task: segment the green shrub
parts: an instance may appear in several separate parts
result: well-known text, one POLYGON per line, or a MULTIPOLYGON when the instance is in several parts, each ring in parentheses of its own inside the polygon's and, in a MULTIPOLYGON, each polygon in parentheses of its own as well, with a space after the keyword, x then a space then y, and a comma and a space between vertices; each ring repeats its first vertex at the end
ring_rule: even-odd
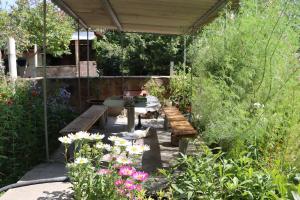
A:
POLYGON ((292 199, 292 191, 296 192, 300 192, 300 185, 294 185, 293 180, 296 174, 295 169, 285 169, 284 175, 280 167, 275 170, 269 171, 265 168, 257 160, 253 159, 251 154, 246 152, 241 154, 240 158, 234 159, 225 159, 221 153, 217 154, 213 154, 207 147, 202 146, 202 151, 196 155, 192 156, 184 156, 178 160, 179 162, 177 166, 172 170, 179 171, 178 173, 162 171, 169 178, 170 187, 169 191, 171 192, 174 199, 220 199, 224 200, 228 199, 232 200, 247 199, 292 199))
MULTIPOLYGON (((285 0, 271 1, 242 0, 238 12, 227 8, 221 16, 201 31, 190 47, 189 53, 192 61, 196 92, 193 102, 193 110, 194 122, 202 131, 204 139, 210 144, 220 144, 224 150, 230 151, 230 156, 238 156, 238 153, 249 145, 255 145, 259 151, 271 159, 279 155, 284 148, 287 140, 291 137, 295 138, 300 137, 299 132, 294 127, 299 123, 300 117, 299 113, 300 109, 299 74, 299 63, 296 53, 299 48, 299 3, 285 0)), ((299 155, 295 147, 290 154, 299 155)))
POLYGON ((193 81, 190 74, 183 71, 177 71, 175 75, 171 76, 170 80, 169 91, 170 95, 169 99, 174 103, 178 105, 180 110, 184 112, 188 112, 190 108, 191 104, 191 100, 193 95, 194 86, 193 88, 193 81))
MULTIPOLYGON (((3 77, 0 77, 0 120, 1 124, 0 129, 0 186, 2 186, 17 181, 25 172, 45 158, 44 127, 43 103, 42 92, 38 83, 33 81, 28 81, 18 80, 15 85, 5 80, 3 77)), ((59 101, 48 105, 48 118, 49 146, 51 152, 57 148, 59 143, 57 142, 58 132, 66 123, 72 119, 73 115, 68 106, 59 101), (55 105, 60 107, 56 110, 55 105)), ((48 98, 50 99, 59 99, 56 96, 48 98)))
POLYGON ((156 82, 154 81, 156 80, 151 79, 151 81, 147 83, 145 87, 146 87, 146 89, 149 93, 149 94, 158 98, 160 102, 164 102, 164 101, 166 98, 166 89, 164 85, 160 85, 156 82))

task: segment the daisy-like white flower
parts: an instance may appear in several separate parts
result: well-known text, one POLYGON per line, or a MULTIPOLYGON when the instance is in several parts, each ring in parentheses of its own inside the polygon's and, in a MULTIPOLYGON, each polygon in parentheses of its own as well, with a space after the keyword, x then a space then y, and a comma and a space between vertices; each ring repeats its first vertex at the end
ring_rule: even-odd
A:
POLYGON ((112 146, 108 144, 104 144, 103 147, 105 150, 110 151, 112 150, 112 146))
POLYGON ((88 163, 88 159, 83 157, 80 157, 76 158, 77 159, 73 162, 76 164, 84 164, 88 163))
POLYGON ((96 133, 98 134, 91 134, 90 137, 91 140, 102 140, 105 136, 102 134, 96 133))
POLYGON ((101 160, 101 161, 108 162, 112 161, 113 160, 113 156, 110 154, 107 154, 103 155, 103 156, 101 160))
POLYGON ((116 163, 123 164, 132 164, 132 161, 125 156, 118 156, 116 160, 118 162, 116 163))
POLYGON ((116 146, 114 146, 111 151, 112 151, 113 154, 117 155, 121 154, 121 151, 120 147, 116 146))
POLYGON ((96 143, 95 147, 98 149, 103 149, 104 147, 103 143, 99 142, 97 143, 96 143))
POLYGON ((140 145, 141 152, 142 151, 149 151, 150 150, 150 146, 148 145, 140 145))
POLYGON ((70 137, 64 136, 63 137, 59 137, 58 139, 61 143, 66 144, 71 144, 72 143, 72 139, 68 138, 70 137))
POLYGON ((90 134, 84 131, 80 131, 80 132, 75 133, 77 134, 69 134, 68 137, 73 141, 85 139, 90 139, 90 134))
POLYGON ((107 139, 109 140, 113 142, 114 142, 120 139, 119 137, 115 136, 111 136, 107 139))
POLYGON ((131 145, 133 146, 128 146, 126 147, 126 151, 130 154, 142 154, 143 152, 143 150, 142 150, 140 145, 131 145))
POLYGON ((86 139, 90 139, 90 134, 88 132, 84 131, 80 131, 75 134, 75 136, 79 139, 77 140, 86 139))
POLYGON ((130 142, 124 139, 121 138, 119 139, 116 141, 115 140, 115 145, 118 146, 129 146, 130 144, 130 142))
POLYGON ((68 134, 68 138, 72 140, 73 141, 77 140, 78 139, 76 135, 72 133, 70 134, 68 134))

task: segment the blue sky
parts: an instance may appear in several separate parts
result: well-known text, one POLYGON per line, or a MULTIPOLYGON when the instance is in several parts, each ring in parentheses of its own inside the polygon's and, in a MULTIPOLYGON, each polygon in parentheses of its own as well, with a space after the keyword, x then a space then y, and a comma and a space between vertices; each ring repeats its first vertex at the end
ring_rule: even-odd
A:
POLYGON ((14 4, 16 0, 0 0, 0 5, 1 9, 8 9, 14 4))

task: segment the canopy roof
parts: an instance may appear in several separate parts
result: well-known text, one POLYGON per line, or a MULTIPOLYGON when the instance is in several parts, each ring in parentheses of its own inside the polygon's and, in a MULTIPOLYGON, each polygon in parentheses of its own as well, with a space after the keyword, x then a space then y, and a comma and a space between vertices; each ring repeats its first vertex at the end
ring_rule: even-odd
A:
MULTIPOLYGON (((168 34, 187 34, 207 23, 217 16, 218 11, 226 4, 227 0, 51 0, 59 7, 73 17, 78 20, 83 27, 87 28, 89 27, 95 30, 100 29, 116 29, 120 31, 131 32, 144 32, 168 34)), ((232 0, 235 2, 238 0, 232 0)))

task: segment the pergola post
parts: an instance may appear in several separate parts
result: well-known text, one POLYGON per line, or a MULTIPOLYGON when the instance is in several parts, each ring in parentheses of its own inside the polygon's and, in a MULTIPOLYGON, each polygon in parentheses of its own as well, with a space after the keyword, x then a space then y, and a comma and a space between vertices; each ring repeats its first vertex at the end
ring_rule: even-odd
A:
POLYGON ((90 53, 89 49, 90 51, 89 38, 89 30, 87 27, 87 96, 89 99, 90 95, 90 85, 89 70, 89 65, 90 57, 90 53))
POLYGON ((183 63, 183 67, 185 73, 186 71, 186 35, 184 35, 184 50, 183 63))
POLYGON ((38 51, 37 44, 34 44, 34 60, 33 73, 33 77, 36 77, 38 75, 36 73, 38 65, 38 51))
POLYGON ((80 59, 80 48, 79 50, 80 46, 80 24, 78 20, 77 22, 77 29, 78 37, 76 41, 75 39, 75 52, 76 60, 76 64, 78 71, 78 97, 79 105, 79 109, 80 113, 82 111, 81 94, 81 76, 80 59))
POLYGON ((10 37, 8 40, 8 51, 9 67, 9 71, 11 79, 14 81, 17 79, 17 74, 16 57, 16 51, 15 42, 14 38, 10 37))
POLYGON ((46 160, 49 161, 49 154, 48 137, 48 129, 47 110, 47 82, 46 63, 46 20, 47 4, 46 0, 43 0, 43 90, 44 108, 44 126, 45 142, 46 156, 46 160))

